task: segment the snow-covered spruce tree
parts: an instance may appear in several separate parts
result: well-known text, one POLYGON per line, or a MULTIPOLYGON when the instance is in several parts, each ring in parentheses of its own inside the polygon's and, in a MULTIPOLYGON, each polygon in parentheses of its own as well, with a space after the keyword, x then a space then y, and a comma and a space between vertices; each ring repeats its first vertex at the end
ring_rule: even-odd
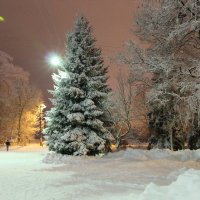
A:
POLYGON ((74 30, 68 34, 66 57, 65 57, 61 68, 58 74, 53 74, 53 79, 55 83, 54 90, 51 92, 54 98, 52 99, 53 107, 47 114, 47 127, 45 130, 48 140, 49 149, 57 152, 58 153, 72 155, 94 155, 107 152, 109 149, 110 142, 113 141, 113 137, 109 131, 111 123, 110 119, 106 110, 106 105, 108 94, 110 90, 106 83, 107 81, 107 69, 104 65, 100 49, 96 48, 95 45, 96 40, 92 35, 92 29, 87 20, 84 16, 79 16, 75 24, 74 30))
MULTIPOLYGON (((149 93, 147 103, 149 107, 149 125, 152 131, 155 136, 152 141, 158 148, 169 148, 173 149, 182 148, 187 138, 191 136, 197 139, 200 131, 200 61, 199 57, 200 49, 200 0, 168 0, 152 1, 144 0, 143 5, 137 17, 137 22, 138 28, 136 33, 141 40, 145 41, 149 44, 147 48, 141 48, 132 42, 129 43, 129 56, 126 56, 125 61, 130 65, 133 70, 133 80, 142 82, 149 86, 149 93), (151 74, 149 80, 143 75, 151 74), (130 57, 130 51, 132 54, 130 57)), ((192 145, 188 146, 198 147, 199 142, 192 139, 192 145)))

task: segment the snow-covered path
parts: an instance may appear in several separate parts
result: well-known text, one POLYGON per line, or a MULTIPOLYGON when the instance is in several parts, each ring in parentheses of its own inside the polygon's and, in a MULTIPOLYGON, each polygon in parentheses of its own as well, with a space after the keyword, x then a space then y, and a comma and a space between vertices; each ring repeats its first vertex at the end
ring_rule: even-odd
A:
POLYGON ((160 151, 156 150, 152 151, 132 150, 123 151, 108 155, 102 158, 98 157, 75 157, 63 157, 53 154, 49 154, 45 157, 47 150, 42 148, 28 147, 23 148, 17 148, 9 152, 0 151, 0 200, 63 200, 91 200, 95 199, 118 200, 153 200, 200 200, 200 195, 199 191, 200 185, 200 151, 189 151, 172 153, 169 151, 160 151), (46 163, 42 162, 43 158, 46 163))

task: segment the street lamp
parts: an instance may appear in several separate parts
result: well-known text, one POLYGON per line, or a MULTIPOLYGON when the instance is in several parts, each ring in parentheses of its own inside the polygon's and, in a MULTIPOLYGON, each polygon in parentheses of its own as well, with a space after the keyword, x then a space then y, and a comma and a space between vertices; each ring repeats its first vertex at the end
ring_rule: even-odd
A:
POLYGON ((48 64, 54 67, 60 67, 62 63, 62 59, 61 56, 57 55, 59 54, 53 53, 49 53, 51 54, 48 54, 46 59, 48 64))
POLYGON ((63 69, 62 68, 63 64, 63 60, 61 56, 55 53, 49 53, 46 58, 47 63, 51 66, 56 67, 58 70, 58 74, 62 77, 60 78, 65 78, 69 79, 70 77, 69 72, 63 69))
POLYGON ((43 111, 46 107, 44 103, 43 103, 39 105, 39 121, 40 135, 39 134, 40 140, 40 146, 43 146, 43 142, 42 144, 43 140, 43 136, 42 132, 44 128, 44 119, 43 121, 44 117, 44 112, 43 111))

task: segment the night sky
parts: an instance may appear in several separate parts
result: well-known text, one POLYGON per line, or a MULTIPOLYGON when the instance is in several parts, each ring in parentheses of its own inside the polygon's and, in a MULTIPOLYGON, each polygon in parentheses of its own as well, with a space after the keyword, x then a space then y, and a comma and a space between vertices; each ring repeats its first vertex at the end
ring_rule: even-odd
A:
POLYGON ((45 62, 45 56, 50 52, 57 52, 63 54, 65 49, 65 43, 66 33, 72 29, 74 21, 77 15, 83 14, 87 17, 94 29, 94 33, 98 42, 98 46, 102 48, 103 54, 106 64, 111 66, 109 72, 110 78, 109 82, 111 86, 115 85, 114 81, 117 73, 117 67, 113 64, 110 63, 110 57, 120 51, 125 41, 134 38, 130 30, 132 28, 134 12, 136 11, 138 0, 0 0, 0 16, 5 16, 5 21, 0 24, 0 50, 5 51, 14 58, 14 63, 23 68, 30 73, 32 83, 42 90, 47 98, 47 89, 52 88, 52 83, 51 76, 52 72, 56 70, 49 67, 45 62))

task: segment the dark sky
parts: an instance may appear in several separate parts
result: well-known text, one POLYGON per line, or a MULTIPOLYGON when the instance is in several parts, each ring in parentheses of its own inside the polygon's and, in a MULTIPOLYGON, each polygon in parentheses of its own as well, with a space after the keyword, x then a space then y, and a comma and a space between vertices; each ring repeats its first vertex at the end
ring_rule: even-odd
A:
MULTIPOLYGON (((138 0, 0 0, 0 16, 5 16, 5 21, 0 24, 0 50, 5 51, 14 58, 14 63, 20 66, 29 72, 31 76, 31 81, 46 94, 47 89, 52 88, 52 84, 51 75, 53 71, 45 62, 45 56, 52 51, 63 53, 64 51, 66 33, 72 29, 75 18, 79 14, 84 14, 89 20, 94 29, 94 33, 98 42, 98 46, 102 48, 105 61, 110 65, 109 57, 115 53, 120 51, 125 41, 133 37, 130 31, 133 23, 133 16, 136 9, 138 0)), ((110 71, 109 69, 110 77, 109 82, 113 87, 117 69, 115 65, 111 64, 110 71)))

